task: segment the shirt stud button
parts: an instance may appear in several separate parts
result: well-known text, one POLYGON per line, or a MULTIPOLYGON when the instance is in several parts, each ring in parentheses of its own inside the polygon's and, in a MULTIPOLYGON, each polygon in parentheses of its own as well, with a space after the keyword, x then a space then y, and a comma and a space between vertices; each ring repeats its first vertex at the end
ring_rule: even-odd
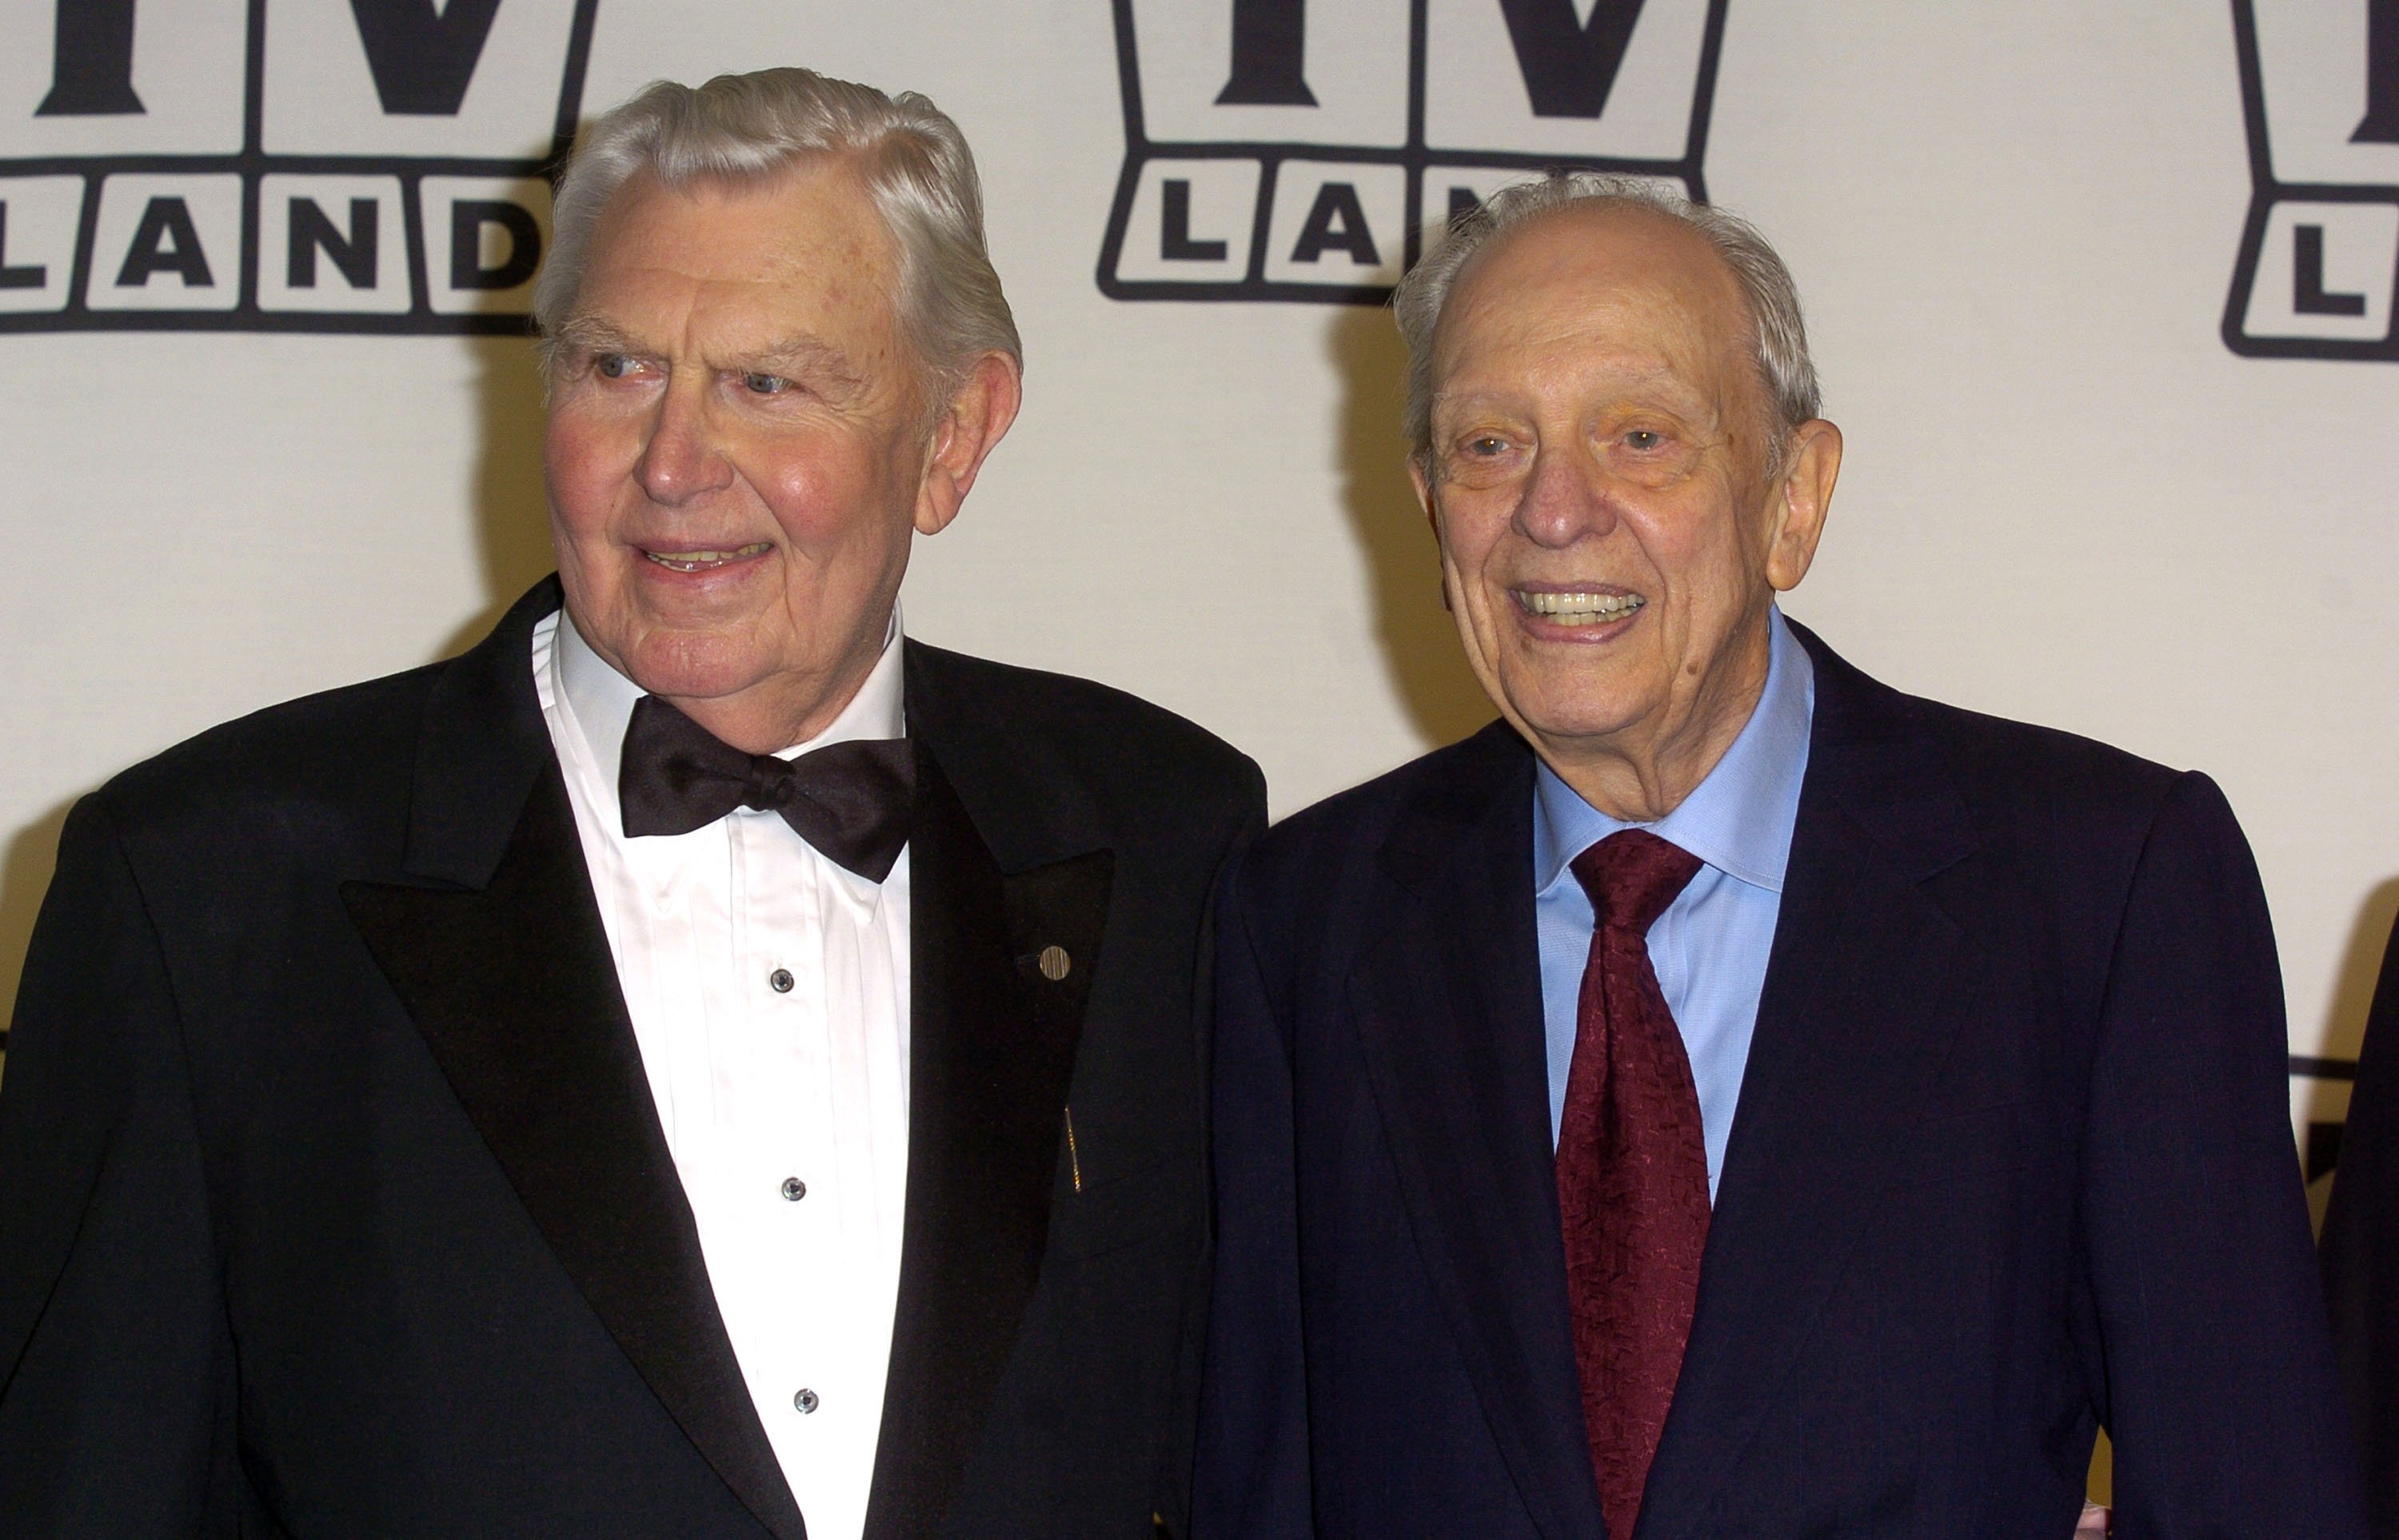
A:
POLYGON ((768 981, 771 988, 778 993, 788 993, 794 988, 794 978, 788 969, 777 968, 769 975, 768 981))
POLYGON ((807 1189, 806 1183, 796 1177, 787 1177, 779 1185, 780 1196, 787 1201, 797 1202, 806 1196, 807 1189))
POLYGON ((820 1403, 819 1395, 811 1389, 802 1388, 794 1395, 793 1403, 797 1411, 804 1414, 811 1413, 816 1411, 820 1403))
POLYGON ((1037 959, 1038 968, 1044 978, 1053 982, 1063 980, 1071 969, 1071 958, 1064 948, 1056 945, 1044 947, 1037 959))

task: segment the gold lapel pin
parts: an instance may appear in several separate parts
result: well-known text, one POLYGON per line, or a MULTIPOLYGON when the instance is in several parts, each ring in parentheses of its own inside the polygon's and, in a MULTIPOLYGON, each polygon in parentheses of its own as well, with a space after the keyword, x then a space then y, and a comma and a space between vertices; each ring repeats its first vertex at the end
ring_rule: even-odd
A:
POLYGON ((1052 944, 1044 948, 1038 955, 1037 966, 1044 978, 1053 982, 1063 980, 1071 969, 1071 959, 1067 952, 1062 947, 1052 944))

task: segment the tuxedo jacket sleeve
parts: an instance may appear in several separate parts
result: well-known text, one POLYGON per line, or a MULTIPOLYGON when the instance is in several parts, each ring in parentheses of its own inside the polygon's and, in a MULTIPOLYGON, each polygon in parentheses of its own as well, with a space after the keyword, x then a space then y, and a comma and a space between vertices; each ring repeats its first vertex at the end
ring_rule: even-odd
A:
MULTIPOLYGON (((645 1079, 531 682, 531 627, 560 602, 554 581, 528 594, 486 642, 450 663, 282 707, 214 731, 117 778, 74 809, 26 965, 0 1097, 0 1532, 10 1535, 499 1534, 801 1540, 806 1531, 735 1364, 645 1079)), ((1255 766, 1196 728, 1110 690, 910 645, 908 709, 929 789, 914 832, 911 1166, 899 1317, 868 1533, 1143 1536, 1184 1500, 1204 1236, 1200 921, 1216 868, 1263 816, 1255 766), (1035 965, 1045 939, 1071 938, 1075 970, 1053 983, 1035 965), (1060 1136, 1068 1103, 1082 1144, 1078 1167, 1060 1136)))
MULTIPOLYGON (((2282 991, 2261 886, 2244 841, 2215 785, 2068 736, 1955 710, 1879 686, 1802 631, 1816 666, 1817 710, 1780 918, 1707 1243, 1691 1335, 1633 1540, 1802 1535, 1957 1540, 2072 1532, 2097 1428, 2113 1437, 2118 1536, 2359 1536, 2363 1532, 2288 1124, 2282 991)), ((1585 1447, 1559 1239, 1532 896, 1530 749, 1501 724, 1278 825, 1243 856, 1220 901, 1215 1114, 1218 1236, 1196 1491, 1200 1538, 1443 1534, 1586 1540, 1605 1533, 1585 1447)))
POLYGON ((217 1279, 217 1236, 209 1221, 195 1110, 165 959, 108 807, 89 799, 74 809, 61 834, 58 868, 26 964, 16 1020, 28 1026, 31 1052, 12 1054, 7 1074, 8 1116, 0 1126, 0 1336, 24 1385, 0 1419, 0 1445, 62 1447, 88 1440, 116 1446, 113 1470, 73 1479, 89 1485, 92 1531, 143 1534, 267 1533, 237 1462, 235 1351, 217 1279), (46 1358, 80 1358, 85 1341, 103 1349, 88 1371, 49 1372, 46 1358), (40 1344, 27 1347, 36 1319, 48 1317, 40 1344), (46 1043, 50 1020, 75 1024, 46 1043))

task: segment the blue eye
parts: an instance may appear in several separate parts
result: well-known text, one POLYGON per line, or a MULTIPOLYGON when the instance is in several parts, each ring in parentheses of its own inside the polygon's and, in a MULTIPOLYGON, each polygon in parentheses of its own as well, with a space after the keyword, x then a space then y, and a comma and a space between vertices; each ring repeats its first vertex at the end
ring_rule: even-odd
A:
POLYGON ((619 379, 631 372, 635 366, 633 360, 630 356, 619 353, 603 353, 594 357, 593 370, 603 378, 619 379))
POLYGON ((1663 435, 1656 431, 1644 429, 1629 431, 1624 439, 1627 446, 1638 452, 1646 452, 1661 447, 1664 441, 1663 435))
POLYGON ((743 376, 744 387, 755 395, 769 395, 779 394, 790 388, 790 382, 781 377, 761 372, 751 372, 743 376))

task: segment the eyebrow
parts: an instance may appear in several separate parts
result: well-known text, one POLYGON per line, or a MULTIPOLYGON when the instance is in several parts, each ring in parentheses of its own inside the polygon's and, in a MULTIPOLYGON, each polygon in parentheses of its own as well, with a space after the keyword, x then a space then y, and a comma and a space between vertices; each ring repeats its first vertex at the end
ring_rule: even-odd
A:
POLYGON ((639 353, 644 351, 618 328, 597 317, 587 313, 574 315, 559 325, 552 341, 552 349, 560 351, 639 353))
POLYGON ((812 382, 826 382, 851 390, 862 389, 865 383, 842 350, 812 335, 797 334, 770 344, 753 353, 739 354, 727 362, 732 366, 776 373, 805 372, 812 382))
MULTIPOLYGON (((805 374, 811 383, 829 385, 837 391, 856 392, 865 388, 865 381, 840 348, 811 334, 796 333, 712 362, 716 368, 746 371, 805 374)), ((596 315, 575 315, 558 328, 554 347, 590 354, 624 353, 641 357, 657 357, 662 350, 641 342, 617 325, 596 315)))

